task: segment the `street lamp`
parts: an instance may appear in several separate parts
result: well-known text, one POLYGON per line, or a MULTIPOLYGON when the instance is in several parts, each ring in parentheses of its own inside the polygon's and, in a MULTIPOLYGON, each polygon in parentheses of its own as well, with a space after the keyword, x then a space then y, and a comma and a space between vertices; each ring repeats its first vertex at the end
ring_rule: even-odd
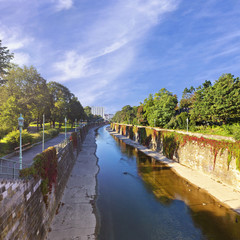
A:
POLYGON ((65 141, 67 139, 66 126, 67 122, 67 118, 65 116, 65 141))
POLYGON ((77 119, 75 119, 75 132, 77 132, 77 119))
POLYGON ((18 119, 18 123, 20 134, 20 143, 19 154, 20 170, 22 169, 22 130, 24 122, 24 117, 23 119, 22 114, 20 114, 20 117, 18 119))
POLYGON ((44 135, 45 121, 45 116, 43 113, 43 132, 42 145, 42 151, 44 151, 44 135))
POLYGON ((186 119, 187 125, 187 133, 188 131, 188 120, 189 122, 188 118, 186 119))

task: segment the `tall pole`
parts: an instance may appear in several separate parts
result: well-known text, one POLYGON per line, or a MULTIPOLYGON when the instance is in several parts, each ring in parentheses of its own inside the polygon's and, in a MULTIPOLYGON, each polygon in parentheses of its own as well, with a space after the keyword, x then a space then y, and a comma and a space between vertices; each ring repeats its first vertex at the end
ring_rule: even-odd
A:
POLYGON ((187 123, 187 133, 188 131, 188 118, 186 119, 187 123))
POLYGON ((22 128, 21 125, 19 131, 20 129, 20 144, 19 155, 20 169, 21 171, 22 169, 22 128))
POLYGON ((23 119, 22 114, 20 114, 20 117, 18 119, 18 123, 20 135, 19 144, 20 142, 19 151, 19 157, 20 171, 22 168, 22 128, 24 125, 24 117, 23 119))
POLYGON ((67 120, 65 116, 65 118, 65 141, 67 138, 66 126, 67 120))
POLYGON ((44 151, 44 135, 45 121, 45 116, 43 113, 43 132, 42 145, 42 151, 44 151))
POLYGON ((77 132, 77 119, 75 119, 75 132, 77 132))
POLYGON ((154 118, 154 128, 156 124, 155 125, 156 121, 154 118))

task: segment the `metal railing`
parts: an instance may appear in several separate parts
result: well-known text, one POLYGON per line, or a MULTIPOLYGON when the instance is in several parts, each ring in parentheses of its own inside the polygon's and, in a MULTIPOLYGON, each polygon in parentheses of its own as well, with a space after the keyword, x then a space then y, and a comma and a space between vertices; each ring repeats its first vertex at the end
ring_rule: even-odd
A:
POLYGON ((67 146, 70 141, 68 138, 66 139, 65 139, 61 142, 58 144, 54 145, 54 146, 56 149, 56 153, 59 154, 61 153, 63 149, 67 146))
MULTIPOLYGON (((11 160, 3 157, 1 158, 0 159, 0 178, 7 179, 15 179, 19 178, 20 167, 20 163, 19 160, 11 160)), ((69 143, 70 142, 69 137, 58 144, 54 145, 55 148, 58 155, 59 156, 61 156, 64 149, 69 143)), ((30 167, 33 164, 28 164, 22 163, 22 169, 30 167)), ((84 124, 82 125, 81 125, 79 129, 85 126, 85 124, 84 124)))
MULTIPOLYGON (((15 179, 19 178, 20 165, 19 161, 16 161, 4 158, 0 158, 0 178, 7 179, 15 179)), ((29 164, 24 164, 23 162, 22 167, 25 168, 32 166, 29 164)))

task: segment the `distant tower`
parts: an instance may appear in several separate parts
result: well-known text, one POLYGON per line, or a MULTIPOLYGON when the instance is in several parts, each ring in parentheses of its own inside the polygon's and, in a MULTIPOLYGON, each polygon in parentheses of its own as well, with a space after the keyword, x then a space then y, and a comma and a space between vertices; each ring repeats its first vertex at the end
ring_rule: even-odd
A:
POLYGON ((100 115, 103 119, 104 117, 104 107, 91 107, 91 113, 94 115, 100 115))

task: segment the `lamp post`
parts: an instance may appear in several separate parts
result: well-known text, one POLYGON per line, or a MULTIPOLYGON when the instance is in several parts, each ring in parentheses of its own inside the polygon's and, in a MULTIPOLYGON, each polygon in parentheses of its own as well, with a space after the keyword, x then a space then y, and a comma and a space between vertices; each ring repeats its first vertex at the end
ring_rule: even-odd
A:
POLYGON ((23 119, 22 114, 20 114, 20 117, 18 119, 18 123, 20 134, 20 145, 19 152, 19 156, 20 170, 22 169, 22 129, 24 121, 24 117, 23 119))
POLYGON ((43 132, 42 145, 42 151, 44 151, 44 135, 45 121, 45 116, 43 113, 43 132))
POLYGON ((75 132, 77 132, 77 119, 75 119, 75 132))
POLYGON ((67 122, 67 118, 65 116, 65 141, 67 139, 66 126, 67 122))
POLYGON ((154 119, 154 128, 156 125, 156 119, 154 119))
POLYGON ((186 119, 187 125, 187 133, 188 131, 188 120, 189 122, 188 118, 186 119))

